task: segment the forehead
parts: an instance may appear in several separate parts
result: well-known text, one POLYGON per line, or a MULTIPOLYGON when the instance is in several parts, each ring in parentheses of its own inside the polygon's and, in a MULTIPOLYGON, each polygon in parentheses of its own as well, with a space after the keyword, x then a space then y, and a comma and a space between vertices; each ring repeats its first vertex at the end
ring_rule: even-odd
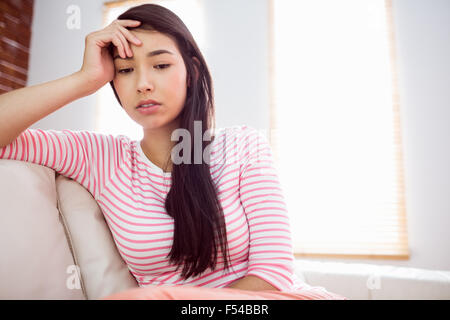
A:
MULTIPOLYGON (((132 42, 128 41, 130 47, 135 53, 137 49, 138 50, 149 51, 162 49, 166 49, 172 52, 176 55, 180 55, 175 41, 169 36, 156 31, 152 31, 139 29, 130 30, 130 32, 143 42, 141 46, 135 46, 132 42)), ((114 54, 118 53, 118 49, 114 45, 113 50, 114 54)))

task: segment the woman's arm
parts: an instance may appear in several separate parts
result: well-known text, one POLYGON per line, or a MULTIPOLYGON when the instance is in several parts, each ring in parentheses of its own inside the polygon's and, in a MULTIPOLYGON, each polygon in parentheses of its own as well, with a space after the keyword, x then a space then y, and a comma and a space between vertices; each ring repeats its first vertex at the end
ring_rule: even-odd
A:
POLYGON ((239 192, 241 203, 247 218, 249 230, 249 248, 247 276, 259 277, 281 291, 291 290, 293 285, 294 261, 294 256, 292 251, 291 234, 289 219, 282 188, 279 180, 270 145, 265 136, 260 133, 254 128, 246 126, 242 128, 241 145, 238 152, 242 155, 240 162, 239 192))
POLYGON ((12 142, 25 130, 31 125, 76 99, 82 98, 90 93, 86 88, 86 84, 82 76, 77 72, 68 76, 48 82, 28 87, 17 89, 0 95, 0 147, 6 146, 12 142))
POLYGON ((266 281, 261 279, 261 278, 251 275, 249 275, 234 282, 230 285, 226 287, 230 288, 234 288, 237 289, 253 291, 270 290, 274 290, 279 291, 279 290, 266 281))
POLYGON ((11 143, 25 130, 33 124, 71 102, 95 92, 105 84, 113 79, 115 70, 113 60, 108 51, 108 46, 112 43, 117 47, 122 57, 126 58, 125 49, 130 52, 128 41, 134 41, 136 45, 140 45, 139 40, 127 30, 125 26, 137 26, 141 22, 132 20, 114 20, 110 25, 98 31, 88 34, 85 39, 85 48, 82 66, 80 70, 68 76, 41 84, 14 90, 0 95, 0 147, 5 147, 11 143), (124 38, 125 42, 121 41, 119 37, 124 38))

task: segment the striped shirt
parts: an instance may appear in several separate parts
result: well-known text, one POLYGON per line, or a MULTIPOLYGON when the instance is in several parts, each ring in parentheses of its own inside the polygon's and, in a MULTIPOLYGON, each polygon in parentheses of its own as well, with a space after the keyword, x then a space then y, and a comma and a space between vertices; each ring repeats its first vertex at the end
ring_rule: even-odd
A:
POLYGON ((186 279, 181 278, 182 267, 176 271, 177 266, 170 263, 168 257, 173 242, 174 220, 165 210, 164 202, 171 185, 171 172, 165 172, 146 157, 138 141, 123 135, 114 136, 88 131, 26 129, 14 142, 0 150, 0 158, 26 161, 50 167, 60 174, 76 181, 89 191, 100 206, 119 252, 140 286, 169 286, 182 285, 221 288, 247 275, 254 275, 266 281, 281 291, 291 291, 305 286, 295 274, 288 213, 280 184, 274 164, 271 149, 265 137, 252 127, 243 125, 223 128, 216 131, 210 150, 210 172, 218 191, 218 196, 224 212, 231 265, 231 269, 224 269, 223 257, 219 253, 216 270, 208 269, 200 275, 186 279))

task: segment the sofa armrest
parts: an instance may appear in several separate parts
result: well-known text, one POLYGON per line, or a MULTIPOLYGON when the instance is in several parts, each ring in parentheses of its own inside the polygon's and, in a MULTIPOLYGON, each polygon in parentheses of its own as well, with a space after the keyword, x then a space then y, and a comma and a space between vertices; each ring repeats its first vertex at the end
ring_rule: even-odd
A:
POLYGON ((31 163, 12 160, 0 159, 0 199, 2 206, 0 213, 0 299, 85 299, 82 290, 70 287, 66 284, 70 276, 67 271, 74 263, 56 205, 55 172, 49 168, 31 163))
POLYGON ((99 299, 105 296, 132 288, 138 288, 137 282, 119 253, 101 210, 98 204, 91 194, 81 185, 77 182, 64 176, 59 175, 56 179, 56 185, 58 196, 58 207, 63 217, 72 248, 75 260, 80 269, 82 282, 86 292, 87 299, 99 299))

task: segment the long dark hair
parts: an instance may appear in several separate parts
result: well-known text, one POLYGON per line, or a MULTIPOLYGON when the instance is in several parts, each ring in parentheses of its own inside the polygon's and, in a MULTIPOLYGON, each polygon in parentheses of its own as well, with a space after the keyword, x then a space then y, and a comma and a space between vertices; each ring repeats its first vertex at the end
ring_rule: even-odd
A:
MULTIPOLYGON (((173 163, 172 170, 172 184, 165 203, 166 212, 174 219, 174 234, 173 245, 168 257, 170 262, 178 265, 177 270, 184 265, 181 276, 186 279, 190 277, 199 275, 209 267, 215 270, 218 259, 219 245, 223 256, 224 267, 228 269, 230 265, 225 220, 222 206, 218 198, 216 187, 212 179, 208 162, 203 161, 199 164, 194 163, 194 152, 191 152, 191 164, 183 163, 179 164, 173 163)), ((141 21, 140 25, 136 28, 129 27, 128 29, 141 29, 157 31, 174 39, 182 56, 186 67, 189 84, 184 107, 179 115, 180 121, 180 127, 189 131, 191 138, 190 144, 194 147, 194 121, 200 121, 202 125, 202 136, 208 129, 214 132, 215 124, 215 117, 212 80, 206 63, 192 35, 180 18, 167 8, 153 4, 144 4, 129 9, 120 15, 117 19, 128 19, 141 21), (200 63, 196 63, 193 57, 197 58, 200 63), (197 78, 195 70, 199 73, 197 78)), ((202 152, 214 139, 202 141, 202 152)), ((121 103, 111 80, 111 86, 117 99, 121 103)), ((113 48, 110 44, 110 54, 113 48)))

